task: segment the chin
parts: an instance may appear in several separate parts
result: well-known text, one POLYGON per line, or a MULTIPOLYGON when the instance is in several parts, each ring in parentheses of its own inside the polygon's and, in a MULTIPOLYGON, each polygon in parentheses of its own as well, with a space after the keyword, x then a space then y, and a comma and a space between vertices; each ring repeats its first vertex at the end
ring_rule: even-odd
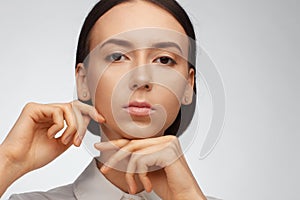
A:
POLYGON ((161 132, 157 133, 153 133, 145 134, 141 135, 143 134, 138 135, 138 134, 122 133, 122 137, 123 139, 134 140, 142 139, 153 138, 160 137, 164 135, 164 132, 161 132))

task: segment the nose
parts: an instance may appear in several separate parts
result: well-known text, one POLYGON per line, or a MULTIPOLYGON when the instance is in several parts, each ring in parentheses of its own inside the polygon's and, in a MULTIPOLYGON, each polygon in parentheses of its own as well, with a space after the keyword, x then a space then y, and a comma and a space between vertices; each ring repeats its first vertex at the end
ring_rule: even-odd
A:
POLYGON ((129 85, 131 90, 142 89, 149 91, 151 90, 153 85, 151 81, 152 81, 152 77, 151 70, 150 66, 140 66, 138 67, 137 67, 131 72, 130 81, 129 85))

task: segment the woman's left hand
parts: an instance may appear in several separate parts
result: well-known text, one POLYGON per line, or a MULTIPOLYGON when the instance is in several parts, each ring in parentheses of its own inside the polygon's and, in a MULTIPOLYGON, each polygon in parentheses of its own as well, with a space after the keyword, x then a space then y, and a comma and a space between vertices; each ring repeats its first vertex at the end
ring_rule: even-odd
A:
POLYGON ((126 181, 130 189, 129 193, 134 194, 137 192, 137 184, 135 178, 137 174, 145 190, 149 193, 152 189, 163 199, 181 200, 188 199, 195 199, 204 200, 206 199, 193 176, 184 157, 177 137, 173 136, 163 136, 161 137, 133 140, 122 139, 99 143, 95 144, 95 148, 103 152, 114 150, 115 153, 108 158, 101 169, 102 173, 106 173, 112 169, 119 169, 120 162, 127 160, 126 170, 126 181), (151 170, 155 167, 155 171, 151 170))

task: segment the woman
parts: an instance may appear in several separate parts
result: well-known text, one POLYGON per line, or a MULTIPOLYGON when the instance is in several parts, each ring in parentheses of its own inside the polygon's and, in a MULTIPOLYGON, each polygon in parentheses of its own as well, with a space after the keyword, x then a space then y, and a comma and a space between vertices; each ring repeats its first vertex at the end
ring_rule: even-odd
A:
MULTIPOLYGON (((11 196, 11 199, 137 199, 206 199, 194 178, 182 154, 179 143, 175 135, 180 135, 188 125, 192 115, 195 104, 193 92, 194 88, 195 36, 192 24, 183 9, 173 0, 162 1, 148 0, 141 1, 135 0, 105 0, 99 2, 88 15, 81 31, 77 50, 76 69, 77 90, 79 101, 67 104, 42 105, 33 103, 28 104, 0 148, 0 154, 3 161, 0 167, 1 175, 6 181, 0 183, 0 189, 1 195, 9 185, 18 178, 28 172, 46 165, 58 156, 73 144, 79 147, 90 119, 100 124, 101 136, 101 142, 94 145, 101 153, 100 157, 94 160, 73 184, 57 188, 47 192, 39 192, 11 196), (68 126, 60 138, 55 138, 56 133, 63 128, 64 119, 68 126)), ((93 132, 100 132, 96 129, 89 128, 93 132)))

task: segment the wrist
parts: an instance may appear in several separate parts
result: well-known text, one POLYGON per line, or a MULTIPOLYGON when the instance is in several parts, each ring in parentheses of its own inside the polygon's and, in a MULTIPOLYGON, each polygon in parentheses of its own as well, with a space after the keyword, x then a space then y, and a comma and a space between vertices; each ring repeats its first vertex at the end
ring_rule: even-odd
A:
POLYGON ((13 181, 14 181, 13 177, 11 177, 9 169, 10 169, 9 162, 9 160, 6 155, 3 149, 3 145, 0 144, 0 161, 1 159, 0 166, 0 198, 2 195, 13 181))
POLYGON ((207 198, 202 194, 204 193, 200 193, 196 191, 190 191, 192 192, 177 194, 176 197, 171 198, 174 200, 191 200, 189 199, 198 200, 207 200, 207 198))
POLYGON ((5 149, 1 143, 0 146, 0 157, 1 161, 0 164, 1 178, 4 172, 3 171, 7 169, 9 169, 10 162, 6 153, 5 154, 5 149))
POLYGON ((10 184, 20 177, 24 174, 21 169, 8 155, 5 151, 5 146, 4 148, 2 144, 0 144, 0 160, 1 158, 0 167, 0 177, 1 181, 0 182, 2 188, 3 179, 4 181, 5 179, 5 183, 10 184))

